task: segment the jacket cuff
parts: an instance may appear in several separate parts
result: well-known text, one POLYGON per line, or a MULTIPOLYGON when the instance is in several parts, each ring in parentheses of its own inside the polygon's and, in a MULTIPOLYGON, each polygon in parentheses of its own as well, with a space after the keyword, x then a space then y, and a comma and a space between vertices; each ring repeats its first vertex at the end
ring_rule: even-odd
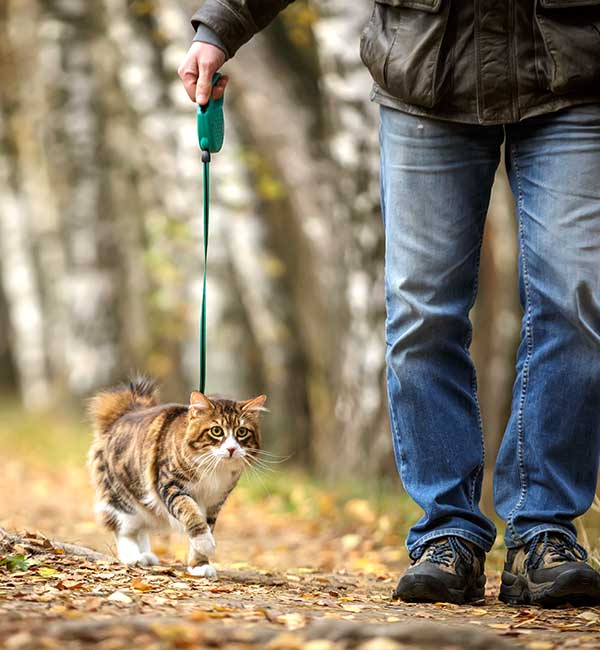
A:
POLYGON ((197 28, 196 33, 193 39, 193 42, 202 42, 210 44, 217 47, 223 51, 228 60, 230 57, 225 45, 217 33, 205 24, 200 23, 197 28))
POLYGON ((226 3, 219 0, 205 0, 203 6, 192 16, 191 21, 193 27, 196 31, 200 25, 204 25, 217 35, 223 44, 228 57, 233 57, 238 49, 249 40, 257 31, 256 26, 248 23, 243 17, 232 10, 226 3))

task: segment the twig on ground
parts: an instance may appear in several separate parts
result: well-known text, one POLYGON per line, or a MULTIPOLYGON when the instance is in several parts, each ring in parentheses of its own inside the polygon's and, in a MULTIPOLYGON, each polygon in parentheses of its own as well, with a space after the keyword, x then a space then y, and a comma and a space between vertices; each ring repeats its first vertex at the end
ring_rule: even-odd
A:
POLYGON ((118 562, 115 558, 85 547, 49 539, 39 534, 31 534, 19 535, 11 533, 0 527, 0 549, 4 546, 11 546, 20 545, 32 554, 46 553, 58 550, 70 555, 82 556, 89 559, 113 562, 118 562))

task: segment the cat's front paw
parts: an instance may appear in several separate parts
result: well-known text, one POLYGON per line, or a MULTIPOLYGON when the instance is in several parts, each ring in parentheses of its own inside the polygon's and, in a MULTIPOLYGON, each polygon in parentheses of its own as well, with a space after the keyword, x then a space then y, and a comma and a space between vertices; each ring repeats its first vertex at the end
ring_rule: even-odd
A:
POLYGON ((187 572, 191 575, 199 577, 212 578, 216 578, 217 574, 216 570, 212 565, 208 564, 205 564, 196 566, 193 567, 191 566, 187 568, 187 572))
POLYGON ((191 546, 197 554, 207 557, 214 555, 216 548, 216 542, 210 530, 207 530, 206 532, 190 539, 191 546))

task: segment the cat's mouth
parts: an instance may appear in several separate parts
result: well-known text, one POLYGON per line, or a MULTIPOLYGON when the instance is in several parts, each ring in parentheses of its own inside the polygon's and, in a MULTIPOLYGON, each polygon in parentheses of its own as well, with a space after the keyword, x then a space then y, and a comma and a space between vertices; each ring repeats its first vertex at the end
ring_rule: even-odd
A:
POLYGON ((214 457, 218 459, 220 462, 224 462, 228 464, 235 463, 242 464, 244 460, 245 453, 241 453, 238 449, 233 452, 225 451, 220 450, 220 451, 214 453, 214 457))

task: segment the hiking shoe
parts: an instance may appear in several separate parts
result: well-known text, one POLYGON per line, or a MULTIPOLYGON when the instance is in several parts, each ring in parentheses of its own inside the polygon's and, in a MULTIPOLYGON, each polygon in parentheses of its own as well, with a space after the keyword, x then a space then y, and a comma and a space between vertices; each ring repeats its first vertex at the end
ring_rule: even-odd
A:
POLYGON ((484 590, 486 579, 484 574, 485 554, 481 549, 461 538, 451 536, 435 539, 426 544, 417 554, 411 554, 412 564, 400 580, 391 598, 411 602, 449 602, 458 604, 482 602, 484 597, 484 590))
POLYGON ((511 604, 532 604, 550 607, 568 603, 575 605, 600 603, 600 575, 586 563, 587 553, 581 546, 560 533, 545 532, 533 538, 528 544, 508 551, 504 569, 499 597, 501 601, 511 604))

